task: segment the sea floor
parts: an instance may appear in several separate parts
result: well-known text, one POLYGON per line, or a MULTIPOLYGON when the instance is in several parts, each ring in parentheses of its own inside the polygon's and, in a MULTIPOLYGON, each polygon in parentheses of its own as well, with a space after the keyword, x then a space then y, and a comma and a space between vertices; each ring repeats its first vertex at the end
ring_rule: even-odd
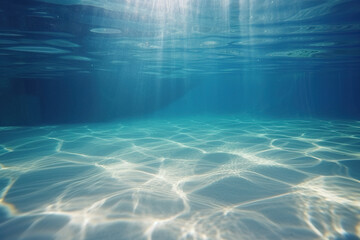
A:
POLYGON ((100 124, 36 127, 0 127, 0 240, 37 240, 58 239, 89 240, 152 239, 156 240, 187 239, 233 239, 237 240, 272 239, 338 239, 359 239, 360 229, 360 121, 292 120, 257 120, 240 118, 235 116, 215 116, 209 117, 142 120, 100 124))

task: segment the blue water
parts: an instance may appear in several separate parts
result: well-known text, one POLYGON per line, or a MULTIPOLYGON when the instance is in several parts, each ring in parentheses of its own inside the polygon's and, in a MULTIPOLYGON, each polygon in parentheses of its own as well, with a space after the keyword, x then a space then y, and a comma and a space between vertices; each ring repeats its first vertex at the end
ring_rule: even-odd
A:
POLYGON ((0 4, 0 240, 173 240, 210 240, 296 239, 360 240, 360 2, 356 0, 72 0, 2 0, 0 4))

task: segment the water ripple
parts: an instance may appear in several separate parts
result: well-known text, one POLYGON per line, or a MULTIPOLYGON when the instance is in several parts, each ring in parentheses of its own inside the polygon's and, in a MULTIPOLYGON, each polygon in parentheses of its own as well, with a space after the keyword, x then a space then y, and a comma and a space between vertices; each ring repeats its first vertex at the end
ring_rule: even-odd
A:
POLYGON ((60 126, 29 128, 0 128, 0 143, 0 239, 208 239, 356 239, 360 234, 360 183, 356 169, 360 154, 360 122, 350 121, 291 120, 285 121, 259 121, 226 117, 186 119, 169 121, 159 120, 79 126, 60 126))

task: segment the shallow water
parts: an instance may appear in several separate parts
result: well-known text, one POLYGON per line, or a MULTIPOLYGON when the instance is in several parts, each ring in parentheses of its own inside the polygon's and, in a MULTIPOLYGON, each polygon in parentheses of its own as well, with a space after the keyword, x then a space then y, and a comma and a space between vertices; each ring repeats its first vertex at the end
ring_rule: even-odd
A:
POLYGON ((231 116, 214 116, 165 120, 159 119, 102 124, 27 128, 1 128, 1 183, 4 188, 1 200, 2 223, 0 227, 1 239, 355 239, 359 235, 360 209, 360 175, 355 169, 359 167, 360 123, 356 121, 289 120, 257 120, 231 116), (4 213, 10 214, 4 222, 4 213))
POLYGON ((0 0, 0 240, 170 240, 174 239, 193 240, 360 240, 360 0, 81 0, 0 0))

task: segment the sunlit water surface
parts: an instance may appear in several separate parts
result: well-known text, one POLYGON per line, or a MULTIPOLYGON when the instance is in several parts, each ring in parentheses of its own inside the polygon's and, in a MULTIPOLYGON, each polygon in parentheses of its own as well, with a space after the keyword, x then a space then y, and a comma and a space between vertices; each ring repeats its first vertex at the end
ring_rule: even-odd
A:
POLYGON ((287 120, 257 120, 240 118, 233 116, 163 119, 101 124, 23 128, 17 127, 4 127, 0 129, 1 142, 0 157, 2 165, 0 171, 1 196, 0 203, 0 238, 5 240, 19 239, 175 239, 356 239, 360 234, 360 189, 359 172, 354 170, 359 166, 360 126, 359 121, 287 120))
POLYGON ((15 125, 43 125, 38 127, 0 127, 0 240, 170 240, 174 239, 193 240, 299 240, 360 240, 360 134, 358 84, 360 60, 360 6, 357 0, 109 0, 56 0, 18 1, 2 0, 0 6, 0 124, 4 126, 15 125), (145 120, 141 117, 167 107, 176 114, 145 120), (181 111, 192 114, 231 112, 235 116, 219 115, 196 117, 179 117, 181 111), (337 119, 347 118, 355 120, 318 120, 327 114, 337 119), (87 123, 119 118, 119 122, 91 124, 87 123), (261 118, 253 119, 236 115, 254 113, 261 118), (292 120, 277 120, 282 116, 300 117, 292 120), (78 122, 86 123, 79 125, 63 125, 78 122))

